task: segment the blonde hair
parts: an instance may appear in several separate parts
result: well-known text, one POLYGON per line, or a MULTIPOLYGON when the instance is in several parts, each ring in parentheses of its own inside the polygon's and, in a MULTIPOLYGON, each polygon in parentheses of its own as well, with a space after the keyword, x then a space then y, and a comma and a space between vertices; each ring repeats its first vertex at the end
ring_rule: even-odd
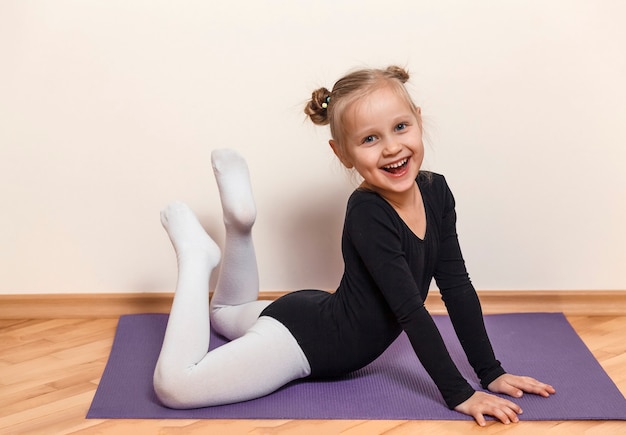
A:
POLYGON ((407 102, 416 116, 420 119, 418 110, 404 84, 409 80, 409 73, 404 69, 397 66, 390 66, 385 69, 360 69, 348 74, 336 82, 331 91, 324 87, 315 90, 306 105, 304 111, 315 125, 330 125, 331 136, 342 149, 345 145, 345 139, 346 133, 343 120, 345 109, 357 100, 366 96, 374 91, 383 87, 388 86, 407 102))

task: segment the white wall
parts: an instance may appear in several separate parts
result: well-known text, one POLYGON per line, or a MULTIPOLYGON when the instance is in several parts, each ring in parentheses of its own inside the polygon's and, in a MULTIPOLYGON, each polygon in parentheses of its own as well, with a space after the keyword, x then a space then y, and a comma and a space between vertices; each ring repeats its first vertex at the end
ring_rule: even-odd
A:
POLYGON ((477 289, 626 289, 626 170, 626 3, 619 0, 486 1, 294 1, 173 1, 79 0, 33 1, 3 0, 0 7, 0 293, 28 293, 172 291, 175 281, 175 258, 158 218, 159 209, 175 198, 187 201, 198 213, 210 234, 222 242, 221 213, 208 156, 214 147, 233 147, 249 160, 259 212, 255 233, 263 290, 336 287, 341 273, 339 242, 345 201, 353 186, 327 146, 328 131, 306 122, 300 110, 313 88, 332 85, 339 76, 354 67, 402 64, 412 72, 412 90, 423 110, 430 139, 426 167, 445 174, 456 195, 462 246, 477 289))

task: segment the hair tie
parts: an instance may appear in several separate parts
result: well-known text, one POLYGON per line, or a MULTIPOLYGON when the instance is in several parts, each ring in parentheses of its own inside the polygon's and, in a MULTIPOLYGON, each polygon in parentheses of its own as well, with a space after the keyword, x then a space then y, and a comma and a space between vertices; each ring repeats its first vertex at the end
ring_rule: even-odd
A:
POLYGON ((329 96, 327 96, 324 103, 321 104, 321 106, 323 109, 327 109, 330 102, 331 97, 329 96))

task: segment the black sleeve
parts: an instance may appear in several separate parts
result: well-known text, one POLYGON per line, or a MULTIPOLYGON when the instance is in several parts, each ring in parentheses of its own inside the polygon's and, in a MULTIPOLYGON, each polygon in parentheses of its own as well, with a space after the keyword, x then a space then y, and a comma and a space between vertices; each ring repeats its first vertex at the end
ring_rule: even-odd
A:
POLYGON ((485 388, 494 380, 505 372, 500 363, 495 357, 489 338, 485 329, 481 306, 475 290, 468 275, 462 255, 456 230, 455 200, 446 183, 443 192, 443 201, 444 207, 440 238, 440 250, 434 277, 438 286, 457 335, 470 363, 481 381, 481 385, 485 388))
POLYGON ((418 358, 439 389, 447 405, 451 409, 466 400, 475 392, 462 376, 449 355, 442 338, 432 318, 425 307, 417 285, 411 273, 402 249, 398 229, 394 228, 393 219, 385 208, 377 204, 368 203, 359 205, 353 209, 347 222, 346 231, 364 263, 407 336, 418 358))

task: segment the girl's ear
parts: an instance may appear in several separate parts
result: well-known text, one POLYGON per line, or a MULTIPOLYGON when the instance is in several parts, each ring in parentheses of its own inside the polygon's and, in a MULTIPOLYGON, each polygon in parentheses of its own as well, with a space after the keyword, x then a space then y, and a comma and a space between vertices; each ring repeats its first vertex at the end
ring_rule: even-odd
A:
POLYGON ((416 109, 418 124, 419 128, 422 129, 422 120, 421 107, 417 106, 416 109))
POLYGON ((343 153, 341 148, 337 143, 335 140, 331 139, 330 141, 329 139, 329 144, 332 149, 334 153, 345 167, 349 169, 353 168, 353 164, 350 161, 343 153))

